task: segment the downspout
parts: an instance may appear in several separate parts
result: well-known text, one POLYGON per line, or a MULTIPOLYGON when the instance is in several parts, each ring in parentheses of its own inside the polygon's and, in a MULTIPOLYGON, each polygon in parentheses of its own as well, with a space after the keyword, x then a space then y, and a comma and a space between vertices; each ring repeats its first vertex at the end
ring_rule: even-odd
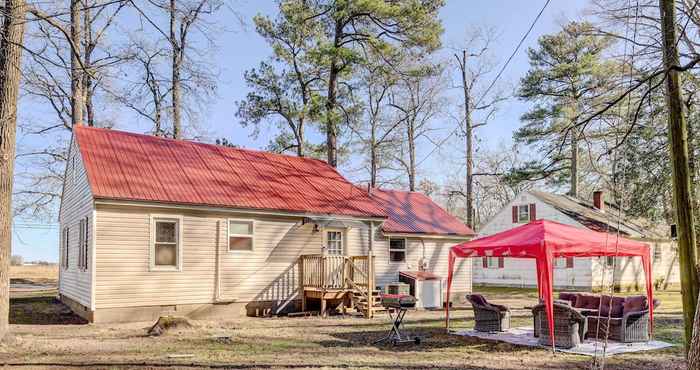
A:
POLYGON ((216 242, 215 271, 215 290, 214 299, 215 303, 220 301, 221 296, 220 285, 221 285, 220 278, 220 247, 220 236, 221 232, 220 227, 221 221, 217 219, 216 228, 217 226, 216 237, 216 242))

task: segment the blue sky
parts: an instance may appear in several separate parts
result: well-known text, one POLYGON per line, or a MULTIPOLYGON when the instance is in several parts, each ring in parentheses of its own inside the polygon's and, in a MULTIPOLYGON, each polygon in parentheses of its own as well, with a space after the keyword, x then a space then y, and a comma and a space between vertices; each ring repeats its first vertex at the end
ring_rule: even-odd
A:
MULTIPOLYGON (((213 62, 220 67, 218 99, 210 106, 208 114, 203 116, 202 124, 217 137, 226 137, 231 141, 244 147, 261 148, 266 145, 272 132, 262 131, 257 141, 249 137, 250 132, 240 126, 235 117, 235 102, 244 98, 247 90, 242 78, 244 71, 253 67, 271 54, 267 45, 255 32, 250 20, 257 13, 274 15, 275 5, 273 1, 251 1, 238 1, 235 7, 247 24, 245 29, 241 29, 229 13, 220 13, 218 21, 234 31, 225 32, 217 39, 218 49, 213 62)), ((546 0, 517 1, 513 0, 467 1, 449 0, 440 15, 444 27, 443 44, 447 46, 458 45, 463 41, 467 30, 475 26, 494 27, 498 35, 493 52, 498 68, 504 63, 546 0)), ((520 51, 513 59, 501 78, 504 84, 513 86, 528 69, 526 48, 534 45, 540 35, 556 32, 561 24, 567 20, 579 18, 588 0, 552 0, 520 51)), ((50 224, 40 228, 29 228, 16 223, 13 235, 13 254, 22 255, 25 260, 39 260, 58 261, 58 226, 50 224)), ((512 132, 519 124, 519 116, 527 109, 527 105, 513 98, 501 106, 497 115, 488 125, 480 129, 478 135, 487 147, 511 141, 512 132)), ((425 161, 421 170, 422 176, 439 177, 448 170, 442 164, 444 155, 449 155, 451 147, 445 147, 425 161)), ((452 124, 446 124, 436 134, 439 140, 455 128, 452 124)), ((419 158, 431 151, 432 147, 425 145, 419 149, 419 158)), ((454 151, 462 150, 460 145, 454 151)), ((25 110, 32 107, 19 107, 25 110)))

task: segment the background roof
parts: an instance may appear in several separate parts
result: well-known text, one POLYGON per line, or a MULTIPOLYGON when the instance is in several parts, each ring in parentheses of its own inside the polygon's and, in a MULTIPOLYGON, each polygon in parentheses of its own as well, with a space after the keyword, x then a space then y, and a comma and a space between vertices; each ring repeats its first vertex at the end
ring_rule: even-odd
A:
POLYGON ((470 236, 475 235, 474 231, 455 217, 451 215, 422 193, 390 190, 372 189, 372 197, 383 207, 389 218, 382 226, 383 231, 389 233, 409 233, 424 234, 470 236))

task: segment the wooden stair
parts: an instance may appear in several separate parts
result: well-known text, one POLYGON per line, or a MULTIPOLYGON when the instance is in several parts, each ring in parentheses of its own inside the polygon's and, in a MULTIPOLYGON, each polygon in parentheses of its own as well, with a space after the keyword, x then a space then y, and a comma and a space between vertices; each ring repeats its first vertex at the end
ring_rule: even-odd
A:
POLYGON ((353 306, 357 311, 361 313, 366 317, 372 317, 375 312, 386 311, 386 308, 382 305, 380 292, 377 290, 372 290, 373 304, 371 307, 368 307, 368 303, 363 293, 362 293, 353 289, 351 297, 353 306))

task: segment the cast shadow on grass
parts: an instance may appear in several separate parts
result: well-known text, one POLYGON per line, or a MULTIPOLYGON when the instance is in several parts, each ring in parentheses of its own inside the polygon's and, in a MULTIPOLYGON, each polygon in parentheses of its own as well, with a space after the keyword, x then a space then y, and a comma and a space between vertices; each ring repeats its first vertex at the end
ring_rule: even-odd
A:
POLYGON ((81 325, 89 323, 86 320, 72 312, 70 308, 61 302, 55 296, 42 296, 38 297, 16 298, 10 299, 10 309, 9 320, 10 324, 35 325, 81 325))

